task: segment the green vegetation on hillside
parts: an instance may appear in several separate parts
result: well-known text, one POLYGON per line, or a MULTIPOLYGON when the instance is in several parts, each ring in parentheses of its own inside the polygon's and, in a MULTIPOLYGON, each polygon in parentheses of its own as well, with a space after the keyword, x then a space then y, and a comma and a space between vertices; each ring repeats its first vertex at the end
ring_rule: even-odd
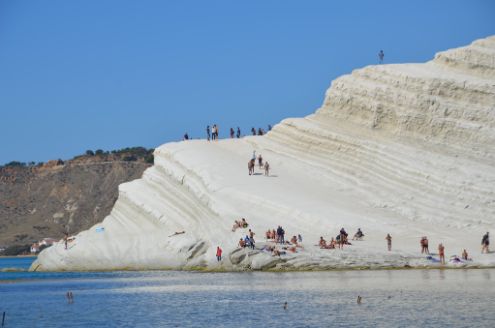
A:
MULTIPOLYGON (((87 150, 84 155, 79 155, 75 156, 72 160, 82 160, 86 158, 98 157, 99 158, 110 161, 113 160, 118 160, 131 162, 136 161, 143 161, 149 164, 154 164, 154 158, 153 153, 154 149, 149 149, 142 147, 129 147, 121 149, 109 151, 105 151, 101 149, 94 150, 87 150)), ((36 163, 32 161, 27 163, 18 161, 12 161, 4 165, 0 165, 0 168, 8 167, 13 168, 23 168, 30 167, 41 166, 45 163, 41 162, 36 163)), ((62 165, 65 163, 60 159, 57 160, 57 165, 62 165)))

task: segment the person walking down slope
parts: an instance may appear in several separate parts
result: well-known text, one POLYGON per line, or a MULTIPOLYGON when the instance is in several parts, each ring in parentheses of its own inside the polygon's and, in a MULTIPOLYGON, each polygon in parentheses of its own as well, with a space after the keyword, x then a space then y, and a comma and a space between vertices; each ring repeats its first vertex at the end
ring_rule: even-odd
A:
POLYGON ((260 170, 263 166, 263 159, 261 153, 258 157, 258 163, 260 170))
POLYGON ((206 128, 207 137, 207 141, 210 141, 211 136, 210 131, 210 127, 208 124, 206 128))
POLYGON ((388 241, 387 242, 388 251, 391 251, 392 245, 392 238, 390 234, 387 234, 386 238, 384 238, 388 241))
POLYGON ((236 136, 238 138, 240 138, 241 134, 241 131, 239 127, 237 127, 236 136))
POLYGON ((264 166, 264 172, 265 176, 269 176, 270 165, 269 164, 267 161, 265 161, 264 166))
POLYGON ((383 50, 380 50, 379 54, 378 55, 379 59, 379 63, 382 64, 384 59, 384 54, 383 50))
POLYGON ((248 162, 248 171, 249 175, 253 175, 254 174, 255 166, 255 161, 256 160, 252 159, 248 162))
POLYGON ((230 128, 230 138, 234 138, 235 133, 233 128, 230 128))
POLYGON ((218 263, 220 260, 221 262, 222 256, 222 250, 218 245, 217 248, 216 255, 218 263))
POLYGON ((64 233, 64 239, 63 237, 65 249, 66 251, 68 248, 68 239, 69 237, 67 232, 64 233))
POLYGON ((487 232, 482 238, 481 244, 482 246, 481 253, 489 253, 489 232, 487 232))

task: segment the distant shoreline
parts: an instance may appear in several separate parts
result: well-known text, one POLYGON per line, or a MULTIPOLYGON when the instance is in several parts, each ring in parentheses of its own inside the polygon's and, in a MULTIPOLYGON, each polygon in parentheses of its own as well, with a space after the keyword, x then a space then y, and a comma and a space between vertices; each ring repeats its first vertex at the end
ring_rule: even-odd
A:
POLYGON ((0 258, 37 258, 37 255, 0 255, 0 258))

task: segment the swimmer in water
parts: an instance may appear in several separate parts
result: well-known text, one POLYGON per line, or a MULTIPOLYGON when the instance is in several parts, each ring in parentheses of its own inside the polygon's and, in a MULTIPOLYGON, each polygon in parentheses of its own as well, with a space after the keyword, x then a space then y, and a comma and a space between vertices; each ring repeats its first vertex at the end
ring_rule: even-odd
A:
POLYGON ((69 290, 66 294, 66 299, 67 297, 68 304, 72 304, 73 302, 73 293, 70 291, 69 290))
POLYGON ((286 301, 283 306, 283 309, 286 310, 287 310, 288 306, 288 304, 286 301))
POLYGON ((362 297, 358 295, 357 300, 357 304, 361 304, 362 301, 362 297))

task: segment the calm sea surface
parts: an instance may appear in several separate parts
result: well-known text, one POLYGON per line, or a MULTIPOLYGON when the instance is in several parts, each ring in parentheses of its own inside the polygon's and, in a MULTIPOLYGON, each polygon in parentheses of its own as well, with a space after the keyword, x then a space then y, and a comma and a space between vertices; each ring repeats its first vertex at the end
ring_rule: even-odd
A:
POLYGON ((2 312, 6 312, 5 327, 337 327, 495 327, 495 270, 444 270, 366 271, 280 273, 211 273, 164 271, 77 273, 53 273, 1 272, 7 268, 27 269, 33 258, 0 259, 0 327, 2 312), (69 305, 64 295, 71 290, 74 296, 74 303, 69 305), (361 306, 355 303, 358 294, 363 298, 361 306), (283 309, 283 302, 288 302, 287 310, 283 309))

